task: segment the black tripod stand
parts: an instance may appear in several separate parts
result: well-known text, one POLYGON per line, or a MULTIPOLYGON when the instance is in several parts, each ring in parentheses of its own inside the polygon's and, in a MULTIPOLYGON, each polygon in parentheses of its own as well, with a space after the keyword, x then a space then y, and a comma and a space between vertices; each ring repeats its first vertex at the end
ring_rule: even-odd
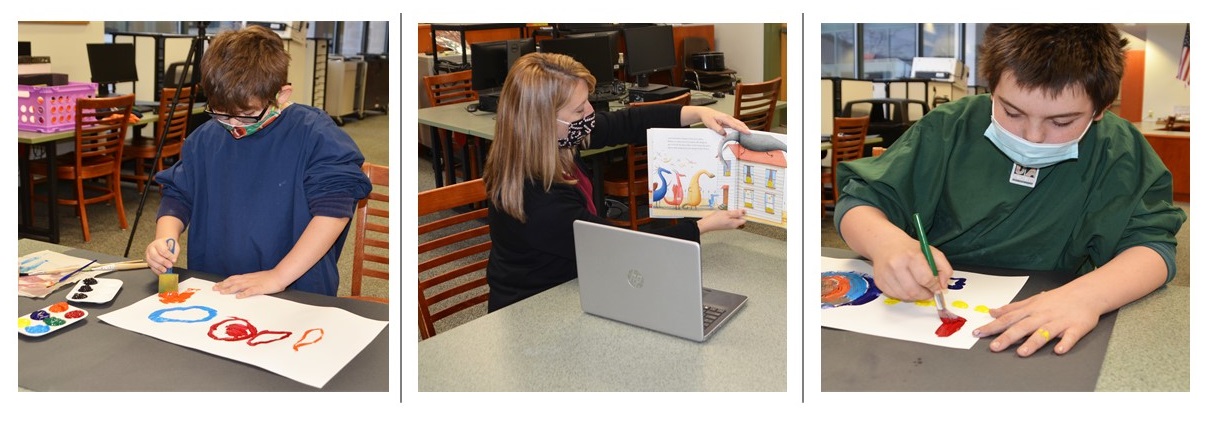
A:
MULTIPOLYGON (((177 79, 176 84, 178 88, 174 93, 169 110, 176 110, 180 103, 181 87, 186 86, 186 78, 191 79, 190 84, 196 86, 200 73, 193 70, 199 67, 203 46, 206 40, 205 31, 210 22, 198 21, 197 26, 197 35, 192 41, 183 68, 175 75, 177 79)), ((129 252, 134 239, 145 204, 152 185, 155 172, 144 185, 137 211, 123 257, 129 257, 129 252)), ((161 125, 161 130, 156 139, 156 151, 152 163, 158 163, 161 159, 165 142, 171 126, 166 122, 161 125)), ((160 116, 165 119, 168 116, 160 116)))

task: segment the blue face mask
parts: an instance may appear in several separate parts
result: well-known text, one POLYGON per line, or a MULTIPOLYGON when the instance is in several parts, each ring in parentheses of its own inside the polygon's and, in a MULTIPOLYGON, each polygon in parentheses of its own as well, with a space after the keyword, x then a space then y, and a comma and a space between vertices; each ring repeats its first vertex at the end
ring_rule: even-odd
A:
POLYGON ((1041 168, 1050 166, 1065 160, 1074 159, 1078 157, 1079 142, 1091 126, 1093 119, 1089 122, 1084 130, 1076 139, 1067 142, 1047 144, 1031 142, 1012 133, 1001 126, 993 115, 991 115, 991 122, 984 134, 997 148, 1015 162, 1024 167, 1033 168, 1041 168))

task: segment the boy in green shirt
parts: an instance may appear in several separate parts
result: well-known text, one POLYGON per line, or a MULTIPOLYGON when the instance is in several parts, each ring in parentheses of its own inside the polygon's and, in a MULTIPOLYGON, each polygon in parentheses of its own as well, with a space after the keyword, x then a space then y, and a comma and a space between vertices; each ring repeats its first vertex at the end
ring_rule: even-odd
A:
POLYGON ((1126 43, 1113 25, 1042 24, 1018 25, 997 24, 989 26, 981 50, 981 73, 990 83, 991 94, 966 97, 933 110, 916 123, 879 159, 843 163, 839 171, 840 199, 834 213, 839 232, 852 249, 873 261, 875 284, 888 296, 905 300, 925 300, 946 287, 934 280, 913 228, 912 214, 921 213, 941 280, 949 280, 953 263, 1022 269, 1071 271, 1080 276, 1062 287, 989 311, 996 320, 972 331, 978 337, 998 335, 989 346, 997 353, 1017 343, 1019 356, 1030 356, 1051 340, 1058 339, 1053 351, 1063 355, 1096 325, 1100 316, 1152 292, 1174 276, 1175 235, 1187 217, 1172 202, 1171 175, 1137 129, 1106 110, 1118 96, 1126 43))

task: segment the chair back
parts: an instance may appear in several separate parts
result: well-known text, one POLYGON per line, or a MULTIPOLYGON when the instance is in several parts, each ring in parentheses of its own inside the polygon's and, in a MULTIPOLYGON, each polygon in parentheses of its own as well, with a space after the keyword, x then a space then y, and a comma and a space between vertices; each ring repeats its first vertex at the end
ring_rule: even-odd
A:
POLYGON ((135 98, 134 94, 104 98, 80 98, 76 101, 75 124, 76 170, 81 173, 80 177, 97 177, 88 175, 88 168, 96 168, 103 164, 112 163, 112 169, 106 168, 103 172, 112 174, 115 179, 119 178, 123 147, 135 98))
POLYGON ((834 117, 833 130, 830 138, 832 159, 828 176, 829 180, 822 180, 823 183, 827 183, 832 191, 832 204, 836 204, 841 190, 836 180, 839 163, 846 161, 856 160, 863 157, 863 149, 869 126, 869 115, 861 117, 834 117))
POLYGON ((419 278, 418 295, 419 327, 422 340, 437 334, 435 323, 468 308, 487 302, 488 293, 485 269, 491 244, 487 222, 488 209, 484 207, 469 210, 470 205, 488 200, 483 178, 421 192, 418 197, 419 229, 419 278))
POLYGON ((473 90, 471 80, 472 74, 471 70, 433 75, 423 77, 423 80, 430 106, 437 106, 478 100, 478 94, 473 90))
POLYGON ((178 155, 187 132, 189 120, 194 106, 194 88, 190 86, 179 88, 163 88, 161 93, 158 112, 158 119, 154 124, 156 140, 164 133, 164 126, 168 125, 168 132, 164 139, 164 145, 161 156, 168 157, 178 155), (177 95, 180 90, 177 107, 173 108, 173 98, 177 95))
POLYGON ((661 104, 679 104, 685 106, 690 105, 691 95, 689 91, 683 94, 675 97, 666 99, 642 102, 634 102, 629 104, 629 106, 634 107, 661 104))
POLYGON ((362 286, 364 279, 375 279, 387 284, 389 280, 389 198, 388 190, 390 177, 389 167, 364 162, 362 170, 369 178, 372 188, 368 196, 360 201, 354 215, 355 237, 350 297, 376 302, 384 303, 388 302, 387 298, 363 295, 362 286))
POLYGON ((777 76, 774 80, 751 84, 737 83, 735 90, 735 104, 733 116, 744 123, 752 130, 770 131, 772 124, 781 86, 782 78, 777 76))

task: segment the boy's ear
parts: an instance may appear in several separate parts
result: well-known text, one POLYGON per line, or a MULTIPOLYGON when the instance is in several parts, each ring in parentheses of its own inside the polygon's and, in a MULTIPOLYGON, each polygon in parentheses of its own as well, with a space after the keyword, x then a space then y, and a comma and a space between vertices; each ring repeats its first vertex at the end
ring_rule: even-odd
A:
POLYGON ((1107 111, 1112 107, 1109 104, 1108 106, 1101 110, 1096 113, 1093 120, 1098 121, 1102 119, 1107 111))
POLYGON ((293 93, 293 87, 289 84, 287 84, 282 87, 277 95, 277 100, 279 104, 284 104, 288 102, 290 98, 293 93))

